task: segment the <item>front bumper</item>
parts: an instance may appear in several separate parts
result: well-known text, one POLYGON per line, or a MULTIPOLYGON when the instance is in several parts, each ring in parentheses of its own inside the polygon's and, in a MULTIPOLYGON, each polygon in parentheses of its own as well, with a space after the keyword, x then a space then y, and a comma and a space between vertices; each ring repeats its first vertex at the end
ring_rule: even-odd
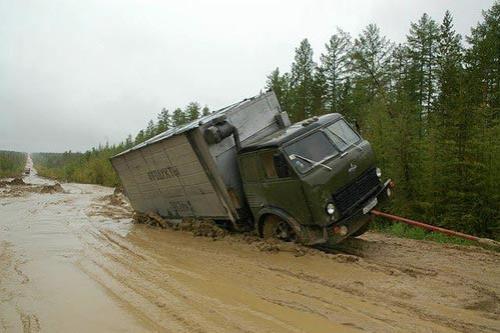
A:
POLYGON ((361 228, 371 220, 371 215, 369 211, 374 208, 380 203, 388 199, 387 190, 391 181, 389 178, 388 180, 381 184, 378 190, 367 198, 360 204, 357 207, 352 213, 331 225, 327 226, 324 231, 327 234, 326 241, 329 245, 337 244, 353 234, 361 228), (347 233, 342 235, 333 231, 334 229, 339 230, 344 227, 347 229, 347 233), (377 203, 372 207, 368 206, 376 197, 377 203), (366 206, 367 210, 363 211, 366 206))
POLYGON ((309 241, 307 242, 309 245, 318 244, 323 244, 334 245, 339 243, 353 234, 369 222, 371 218, 370 211, 372 209, 382 202, 388 200, 387 189, 392 181, 389 179, 382 184, 381 184, 377 191, 361 202, 351 214, 332 224, 322 228, 320 233, 318 229, 314 234, 310 229, 308 235, 309 241), (342 235, 333 231, 335 227, 338 230, 343 227, 347 228, 347 234, 342 235), (367 207, 376 197, 377 199, 377 204, 372 207, 367 207), (364 207, 371 208, 367 211, 363 212, 364 207))
POLYGON ((392 180, 389 179, 382 184, 381 184, 375 192, 360 202, 352 212, 340 220, 326 226, 322 227, 315 225, 299 225, 296 229, 300 242, 305 245, 313 245, 324 244, 333 245, 339 243, 353 234, 370 221, 371 217, 370 210, 380 203, 388 199, 387 190, 392 180), (376 198, 377 198, 377 204, 364 213, 363 210, 366 206, 376 198), (347 228, 347 233, 343 235, 334 232, 334 228, 340 228, 343 227, 347 228))

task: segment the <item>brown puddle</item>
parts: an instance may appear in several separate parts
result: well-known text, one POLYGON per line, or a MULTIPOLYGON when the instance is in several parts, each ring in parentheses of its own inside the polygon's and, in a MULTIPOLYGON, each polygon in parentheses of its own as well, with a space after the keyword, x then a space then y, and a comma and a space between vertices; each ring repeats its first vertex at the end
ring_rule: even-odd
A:
POLYGON ((62 184, 63 191, 44 192, 32 189, 54 184, 32 174, 24 181, 34 185, 8 185, 0 188, 0 331, 15 332, 94 331, 152 331, 152 332, 500 332, 500 255, 475 247, 446 246, 425 241, 392 238, 374 232, 327 252, 279 242, 265 242, 252 235, 212 234, 190 222, 175 228, 163 229, 133 222, 131 209, 121 194, 114 194, 112 189, 93 185, 62 184))

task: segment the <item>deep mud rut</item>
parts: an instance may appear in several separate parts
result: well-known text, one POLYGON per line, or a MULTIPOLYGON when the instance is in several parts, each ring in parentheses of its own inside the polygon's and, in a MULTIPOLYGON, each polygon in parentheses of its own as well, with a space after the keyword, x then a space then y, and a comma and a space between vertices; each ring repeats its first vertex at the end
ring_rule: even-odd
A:
MULTIPOLYGON (((0 187, 0 332, 96 332, 100 331, 163 332, 500 332, 500 254, 474 247, 447 246, 429 242, 394 238, 372 232, 329 253, 286 245, 270 245, 239 234, 215 240, 209 237, 195 237, 188 232, 157 228, 132 222, 130 210, 111 200, 112 189, 93 185, 63 184, 63 193, 40 193, 25 185, 0 187)), ((32 184, 46 184, 47 180, 31 175, 24 180, 32 184)))

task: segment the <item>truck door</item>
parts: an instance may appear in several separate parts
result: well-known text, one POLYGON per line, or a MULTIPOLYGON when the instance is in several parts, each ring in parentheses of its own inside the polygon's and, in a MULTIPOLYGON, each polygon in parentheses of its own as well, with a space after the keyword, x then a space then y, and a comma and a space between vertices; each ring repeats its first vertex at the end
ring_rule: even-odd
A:
POLYGON ((281 153, 276 150, 267 150, 259 153, 259 158, 262 169, 261 180, 263 193, 266 199, 266 205, 281 209, 291 215, 301 224, 308 224, 312 222, 309 208, 300 181, 281 153))

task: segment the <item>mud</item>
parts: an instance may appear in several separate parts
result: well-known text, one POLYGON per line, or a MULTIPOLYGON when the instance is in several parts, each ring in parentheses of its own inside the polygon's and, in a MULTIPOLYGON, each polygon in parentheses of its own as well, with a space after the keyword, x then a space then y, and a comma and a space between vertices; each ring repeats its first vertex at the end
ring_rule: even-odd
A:
POLYGON ((63 188, 62 187, 59 183, 55 183, 54 185, 45 185, 40 187, 40 193, 49 193, 51 194, 64 192, 63 188))
POLYGON ((254 235, 231 234, 205 221, 201 224, 188 220, 181 223, 170 220, 165 229, 133 221, 131 208, 122 193, 101 186, 61 183, 62 190, 43 194, 40 188, 54 183, 31 174, 23 180, 31 185, 6 185, 0 191, 0 331, 11 332, 123 331, 150 332, 500 332, 500 254, 477 247, 449 246, 430 242, 395 238, 373 232, 335 248, 319 250, 286 243, 263 241, 254 235))

